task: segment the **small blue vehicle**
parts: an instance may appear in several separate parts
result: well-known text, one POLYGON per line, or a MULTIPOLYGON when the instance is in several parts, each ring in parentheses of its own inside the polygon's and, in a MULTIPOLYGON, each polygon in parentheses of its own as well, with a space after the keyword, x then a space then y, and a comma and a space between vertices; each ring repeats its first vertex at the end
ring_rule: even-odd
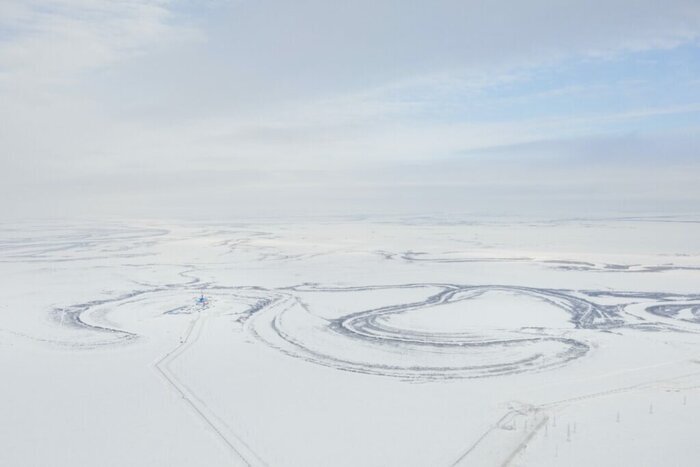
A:
POLYGON ((208 305, 208 299, 202 294, 196 299, 196 303, 201 306, 205 306, 208 305))

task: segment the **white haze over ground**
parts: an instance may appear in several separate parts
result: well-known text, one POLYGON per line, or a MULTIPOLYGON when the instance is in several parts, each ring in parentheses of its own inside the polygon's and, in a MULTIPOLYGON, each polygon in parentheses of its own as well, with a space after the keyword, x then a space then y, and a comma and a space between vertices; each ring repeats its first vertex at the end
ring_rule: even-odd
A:
POLYGON ((695 466, 700 455, 696 437, 700 405, 700 7, 698 0, 535 0, 341 1, 317 0, 0 0, 0 467, 165 466, 695 466))

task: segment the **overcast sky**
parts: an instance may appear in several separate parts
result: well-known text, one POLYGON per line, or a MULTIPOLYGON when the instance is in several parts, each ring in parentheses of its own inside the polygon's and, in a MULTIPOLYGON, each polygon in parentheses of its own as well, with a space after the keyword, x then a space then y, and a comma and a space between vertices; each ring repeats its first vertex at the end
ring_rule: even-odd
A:
POLYGON ((100 217, 105 216, 200 217, 230 220, 252 215, 371 214, 528 213, 579 216, 606 213, 670 213, 700 211, 700 4, 697 0, 373 1, 159 0, 0 0, 0 217, 100 217))

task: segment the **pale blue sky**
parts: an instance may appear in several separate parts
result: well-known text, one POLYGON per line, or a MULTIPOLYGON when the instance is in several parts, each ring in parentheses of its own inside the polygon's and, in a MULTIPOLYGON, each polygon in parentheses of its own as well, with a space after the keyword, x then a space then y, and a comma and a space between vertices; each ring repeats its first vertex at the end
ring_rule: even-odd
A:
POLYGON ((549 213, 566 214, 697 212, 700 199, 700 3, 694 0, 522 1, 336 1, 50 0, 5 0, 0 5, 0 212, 4 216, 92 216, 99 215, 240 217, 249 215, 304 214, 549 213))

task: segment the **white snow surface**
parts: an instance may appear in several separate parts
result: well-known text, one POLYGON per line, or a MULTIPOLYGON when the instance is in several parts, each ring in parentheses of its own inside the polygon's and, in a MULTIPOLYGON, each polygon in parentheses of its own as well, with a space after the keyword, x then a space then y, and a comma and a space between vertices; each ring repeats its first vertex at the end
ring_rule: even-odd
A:
POLYGON ((480 220, 446 223, 430 219, 207 223, 125 222, 0 224, 0 415, 0 466, 535 466, 694 466, 700 457, 695 428, 700 418, 700 218, 653 217, 552 221, 480 220))

